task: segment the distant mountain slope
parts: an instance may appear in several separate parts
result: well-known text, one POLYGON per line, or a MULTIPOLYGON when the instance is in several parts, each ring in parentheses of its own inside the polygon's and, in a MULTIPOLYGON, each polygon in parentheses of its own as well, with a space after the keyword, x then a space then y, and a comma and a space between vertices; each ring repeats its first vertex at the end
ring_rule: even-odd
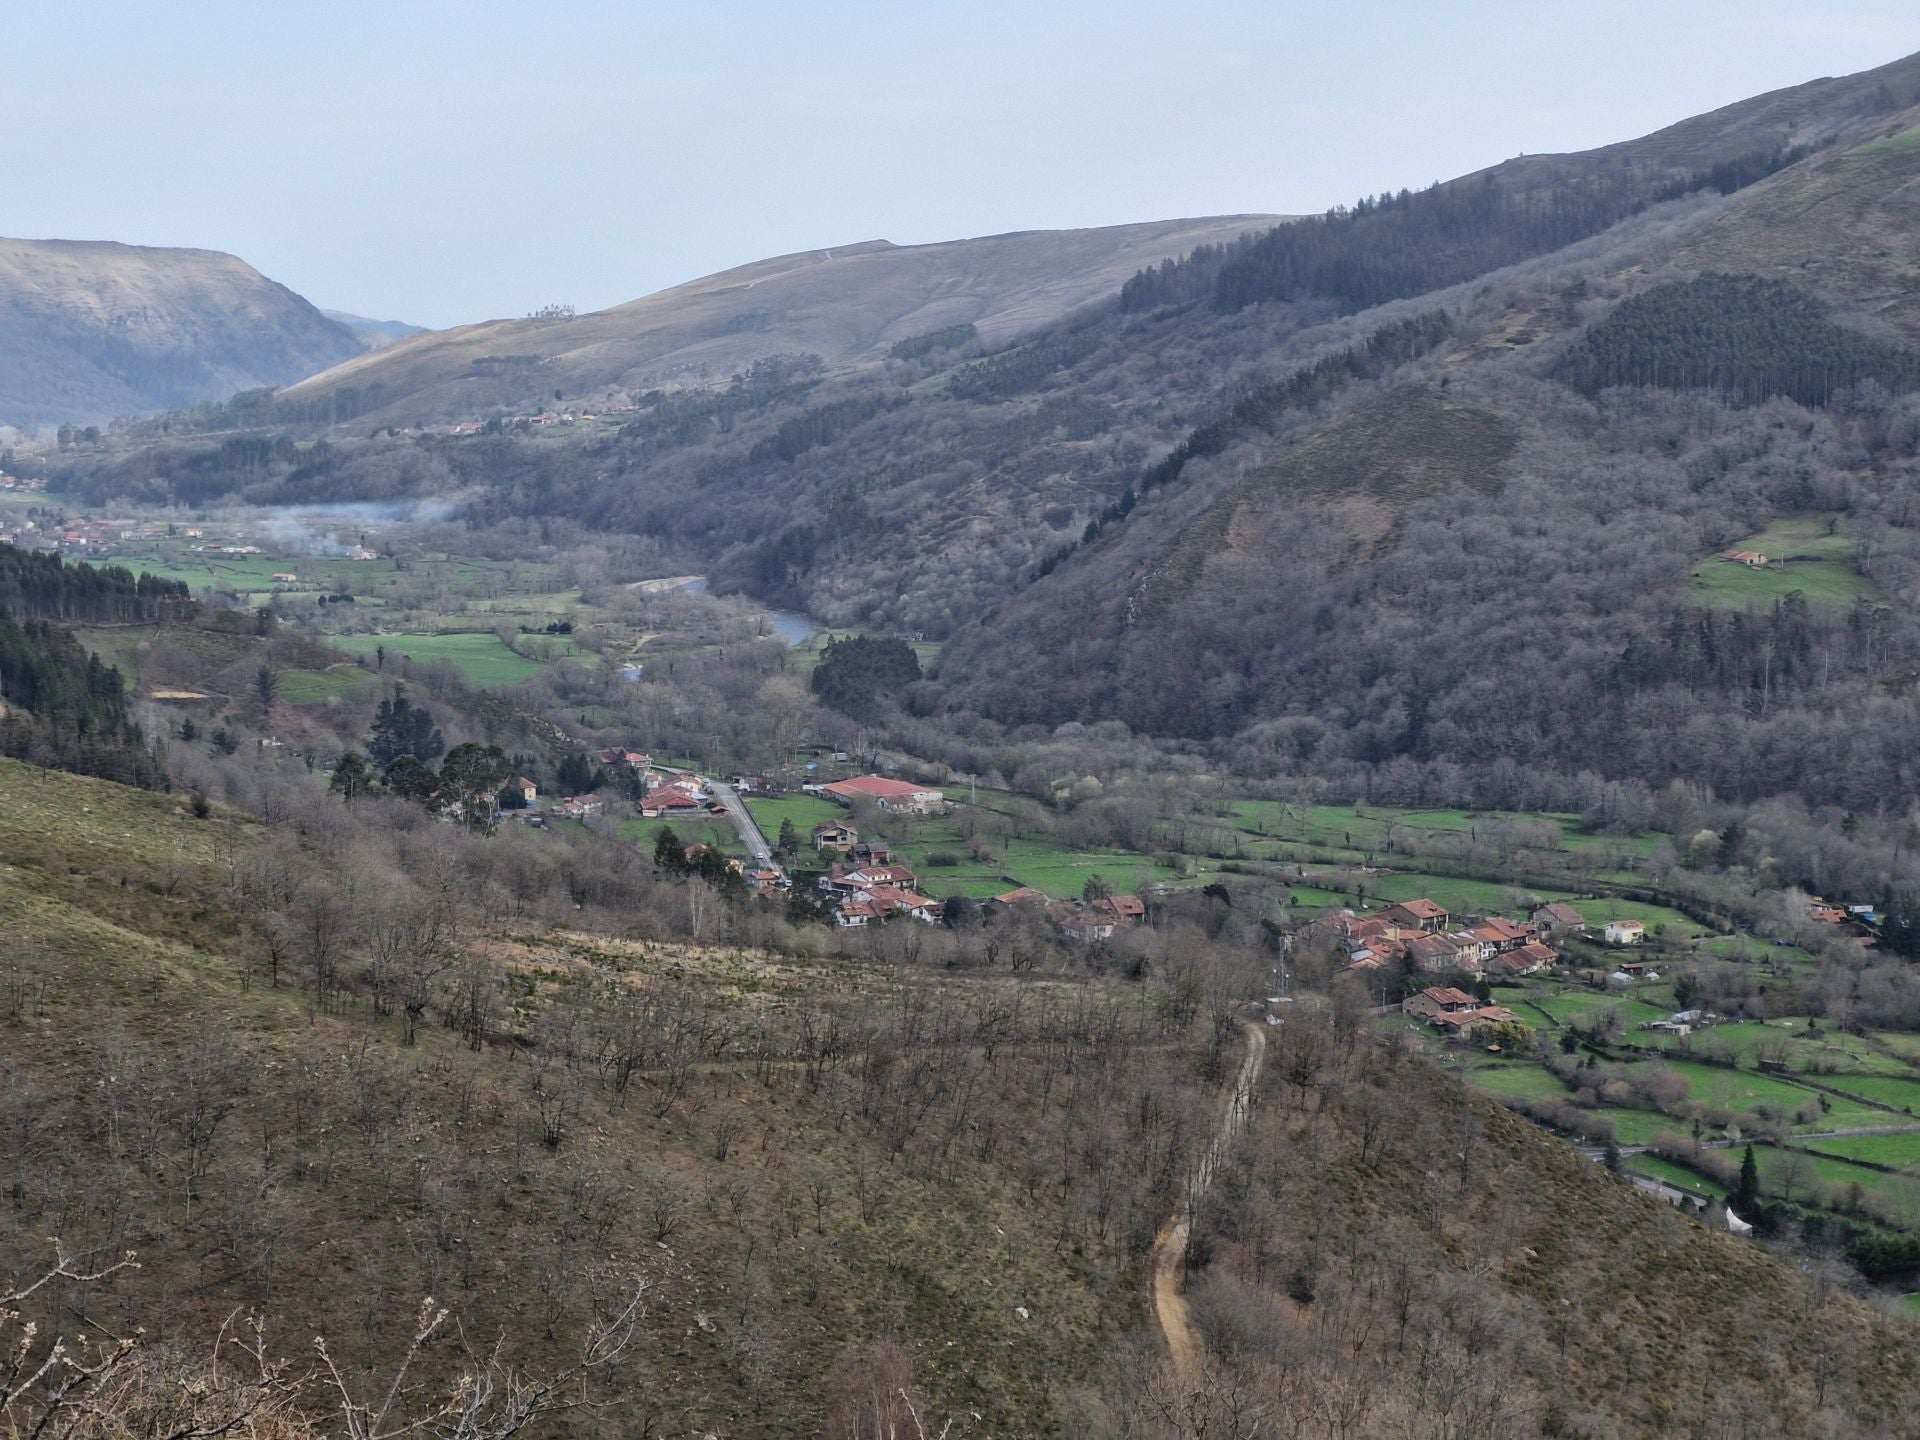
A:
POLYGON ((911 247, 873 241, 777 257, 707 276, 610 309, 572 318, 494 321, 416 336, 292 386, 289 398, 314 399, 353 390, 353 412, 391 421, 444 418, 563 392, 583 396, 610 387, 645 387, 704 376, 723 378, 772 353, 816 352, 831 363, 883 355, 893 343, 948 326, 971 324, 990 342, 1058 318, 1079 305, 1115 292, 1125 279, 1143 266, 1274 224, 1281 216, 1231 216, 1078 230, 1032 231, 911 247))
POLYGON ((1674 263, 1688 267, 1754 273, 1791 281, 1828 299, 1868 311, 1912 340, 1920 340, 1920 276, 1913 240, 1920 227, 1920 107, 1877 126, 1874 138, 1828 150, 1770 180, 1742 204, 1707 226, 1674 253, 1674 263))
POLYGON ((414 334, 422 333, 427 328, 396 320, 378 320, 339 310, 323 308, 321 313, 331 320, 346 327, 363 340, 369 349, 377 348, 414 334))
POLYGON ((144 247, 108 242, 0 239, 0 422, 28 427, 99 422, 224 398, 242 389, 287 383, 352 356, 363 348, 346 327, 328 319, 301 297, 231 255, 209 250, 144 247))

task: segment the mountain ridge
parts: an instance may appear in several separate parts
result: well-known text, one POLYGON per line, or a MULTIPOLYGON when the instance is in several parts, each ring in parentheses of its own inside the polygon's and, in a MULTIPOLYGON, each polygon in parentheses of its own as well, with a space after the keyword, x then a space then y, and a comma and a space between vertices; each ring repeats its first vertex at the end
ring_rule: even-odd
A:
POLYGON ((462 417, 564 389, 568 394, 722 379, 771 354, 811 351, 833 363, 880 358, 891 343, 948 326, 973 324, 985 341, 1003 340, 1116 290, 1140 266, 1285 219, 1277 216, 1239 215, 1073 230, 1027 230, 913 246, 873 240, 800 251, 749 262, 582 316, 486 321, 410 337, 377 354, 360 356, 287 388, 286 400, 303 403, 382 385, 384 394, 359 414, 392 421, 462 417), (474 373, 474 365, 530 360, 540 366, 540 381, 500 382, 474 373))
POLYGON ((359 341, 303 298, 227 252, 208 249, 140 246, 120 242, 0 238, 0 421, 34 429, 64 422, 86 423, 173 409, 260 386, 282 384, 359 351, 359 341))

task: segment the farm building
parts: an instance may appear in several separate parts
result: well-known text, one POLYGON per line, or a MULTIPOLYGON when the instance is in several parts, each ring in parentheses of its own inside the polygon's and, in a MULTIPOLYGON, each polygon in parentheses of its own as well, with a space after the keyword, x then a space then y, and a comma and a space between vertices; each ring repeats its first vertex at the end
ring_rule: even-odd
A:
POLYGON ((941 790, 879 776, 869 775, 821 786, 823 795, 849 806, 859 800, 866 800, 877 804, 883 809, 903 813, 927 813, 944 804, 945 798, 941 790))

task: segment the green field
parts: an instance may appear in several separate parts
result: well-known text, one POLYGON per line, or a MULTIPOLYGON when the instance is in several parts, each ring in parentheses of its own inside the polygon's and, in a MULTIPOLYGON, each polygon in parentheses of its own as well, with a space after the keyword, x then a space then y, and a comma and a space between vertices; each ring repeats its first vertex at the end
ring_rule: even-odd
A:
POLYGON ((1420 898, 1430 898, 1453 914, 1511 913, 1515 894, 1535 895, 1548 900, 1566 898, 1564 892, 1538 891, 1492 881, 1419 873, 1402 873, 1371 878, 1368 885, 1369 896, 1387 903, 1420 898))
POLYGON ((1651 1110, 1637 1109, 1605 1108, 1595 1112, 1606 1116, 1615 1122, 1618 1144, 1635 1146, 1654 1144, 1662 1135, 1682 1137, 1690 1132, 1690 1123, 1651 1110))
POLYGON ((1873 155, 1903 152, 1920 148, 1920 126, 1910 130, 1874 141, 1848 152, 1853 155, 1873 155))
POLYGON ((1551 1017, 1554 1022, 1561 1025, 1577 1022, 1585 1025, 1599 1012, 1616 1011, 1627 1033, 1631 1036, 1637 1027, 1654 1020, 1665 1019, 1671 1010, 1625 996, 1588 991, 1575 991, 1555 996, 1534 999, 1529 1003, 1551 1017))
POLYGON ((383 647, 389 655, 403 655, 418 664, 446 661, 453 663, 473 684, 484 686, 508 686, 520 684, 539 672, 543 666, 510 650, 494 633, 486 632, 437 635, 352 635, 331 637, 329 642, 337 648, 353 653, 372 656, 383 647))
POLYGON ((1725 548, 1758 551, 1774 563, 1757 570, 1715 555, 1703 559, 1694 569, 1691 589, 1698 603, 1740 609, 1755 603, 1770 604, 1797 590, 1812 604, 1844 605, 1861 596, 1875 593, 1853 562, 1853 540, 1843 524, 1830 535, 1824 515, 1799 515, 1780 518, 1762 531, 1725 548))
POLYGON ((1681 1163, 1648 1152, 1625 1158, 1624 1169, 1663 1181, 1680 1189, 1715 1198, 1723 1197, 1727 1193, 1725 1187, 1681 1163))
POLYGON ((779 797, 749 796, 744 799, 747 807, 771 843, 777 841, 782 821, 789 818, 800 833, 804 847, 815 825, 844 818, 846 812, 842 807, 811 795, 784 795, 779 797))
POLYGON ((1897 1075, 1913 1073, 1901 1059, 1884 1054, 1873 1042, 1835 1030, 1807 1031, 1804 1021, 1746 1021, 1697 1030, 1687 1037, 1652 1035, 1636 1037, 1636 1042, 1672 1049, 1723 1055, 1746 1068, 1755 1068, 1760 1050, 1784 1050, 1783 1060, 1789 1070, 1813 1076, 1842 1089, 1851 1089, 1851 1076, 1829 1073, 1839 1071, 1897 1075))
POLYGON ((733 825, 727 821, 697 820, 692 821, 630 818, 619 822, 616 828, 621 838, 635 845, 650 857, 662 829, 671 828, 684 847, 704 844, 731 855, 745 857, 746 852, 733 825))
POLYGON ((1498 1065, 1475 1067, 1464 1076, 1475 1087, 1499 1096, 1531 1100, 1564 1099, 1570 1093, 1552 1073, 1536 1065, 1498 1065))
POLYGON ((1858 1160, 1895 1169, 1906 1169, 1920 1164, 1920 1133, 1840 1137, 1811 1141, 1806 1148, 1819 1153, 1845 1159, 1858 1160))
MULTIPOLYGON (((1904 1178, 1816 1153, 1798 1151, 1824 1185, 1844 1187, 1858 1185, 1863 1191, 1872 1192, 1889 1189, 1909 1183, 1904 1178)), ((1756 1146, 1756 1158, 1759 1164, 1763 1193, 1779 1193, 1778 1175, 1786 1152, 1771 1146, 1756 1146)))
MULTIPOLYGON (((1706 934, 1705 928, 1675 909, 1654 904, 1618 899, 1583 899, 1571 898, 1567 901, 1591 927, 1597 928, 1612 920, 1636 920, 1645 925, 1650 939, 1654 938, 1655 927, 1663 927, 1664 939, 1676 936, 1689 938, 1706 934)), ((1622 949, 1622 958, 1632 958, 1626 949, 1622 949)))
MULTIPOLYGON (((1850 1075, 1822 1076, 1822 1083, 1863 1099, 1891 1107, 1893 1111, 1913 1115, 1920 1114, 1920 1080, 1892 1075, 1850 1075)), ((1894 1117, 1889 1117, 1888 1123, 1893 1123, 1894 1117)))
POLYGON ((1740 1111, 1749 1111, 1765 1104, 1789 1115, 1814 1097, 1813 1092, 1774 1077, 1677 1060, 1638 1063, 1628 1068, 1636 1072, 1648 1064, 1661 1065, 1686 1079, 1689 1085, 1689 1099, 1700 1103, 1740 1111))

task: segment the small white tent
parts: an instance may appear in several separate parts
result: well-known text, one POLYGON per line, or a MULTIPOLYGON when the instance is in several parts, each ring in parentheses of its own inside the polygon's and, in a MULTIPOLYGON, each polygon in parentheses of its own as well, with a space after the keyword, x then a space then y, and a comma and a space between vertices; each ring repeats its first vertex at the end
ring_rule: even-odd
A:
POLYGON ((1743 1221, 1728 1208, 1725 1212, 1726 1228, 1730 1233, 1738 1235, 1746 1235, 1752 1232, 1753 1226, 1749 1223, 1743 1221))

